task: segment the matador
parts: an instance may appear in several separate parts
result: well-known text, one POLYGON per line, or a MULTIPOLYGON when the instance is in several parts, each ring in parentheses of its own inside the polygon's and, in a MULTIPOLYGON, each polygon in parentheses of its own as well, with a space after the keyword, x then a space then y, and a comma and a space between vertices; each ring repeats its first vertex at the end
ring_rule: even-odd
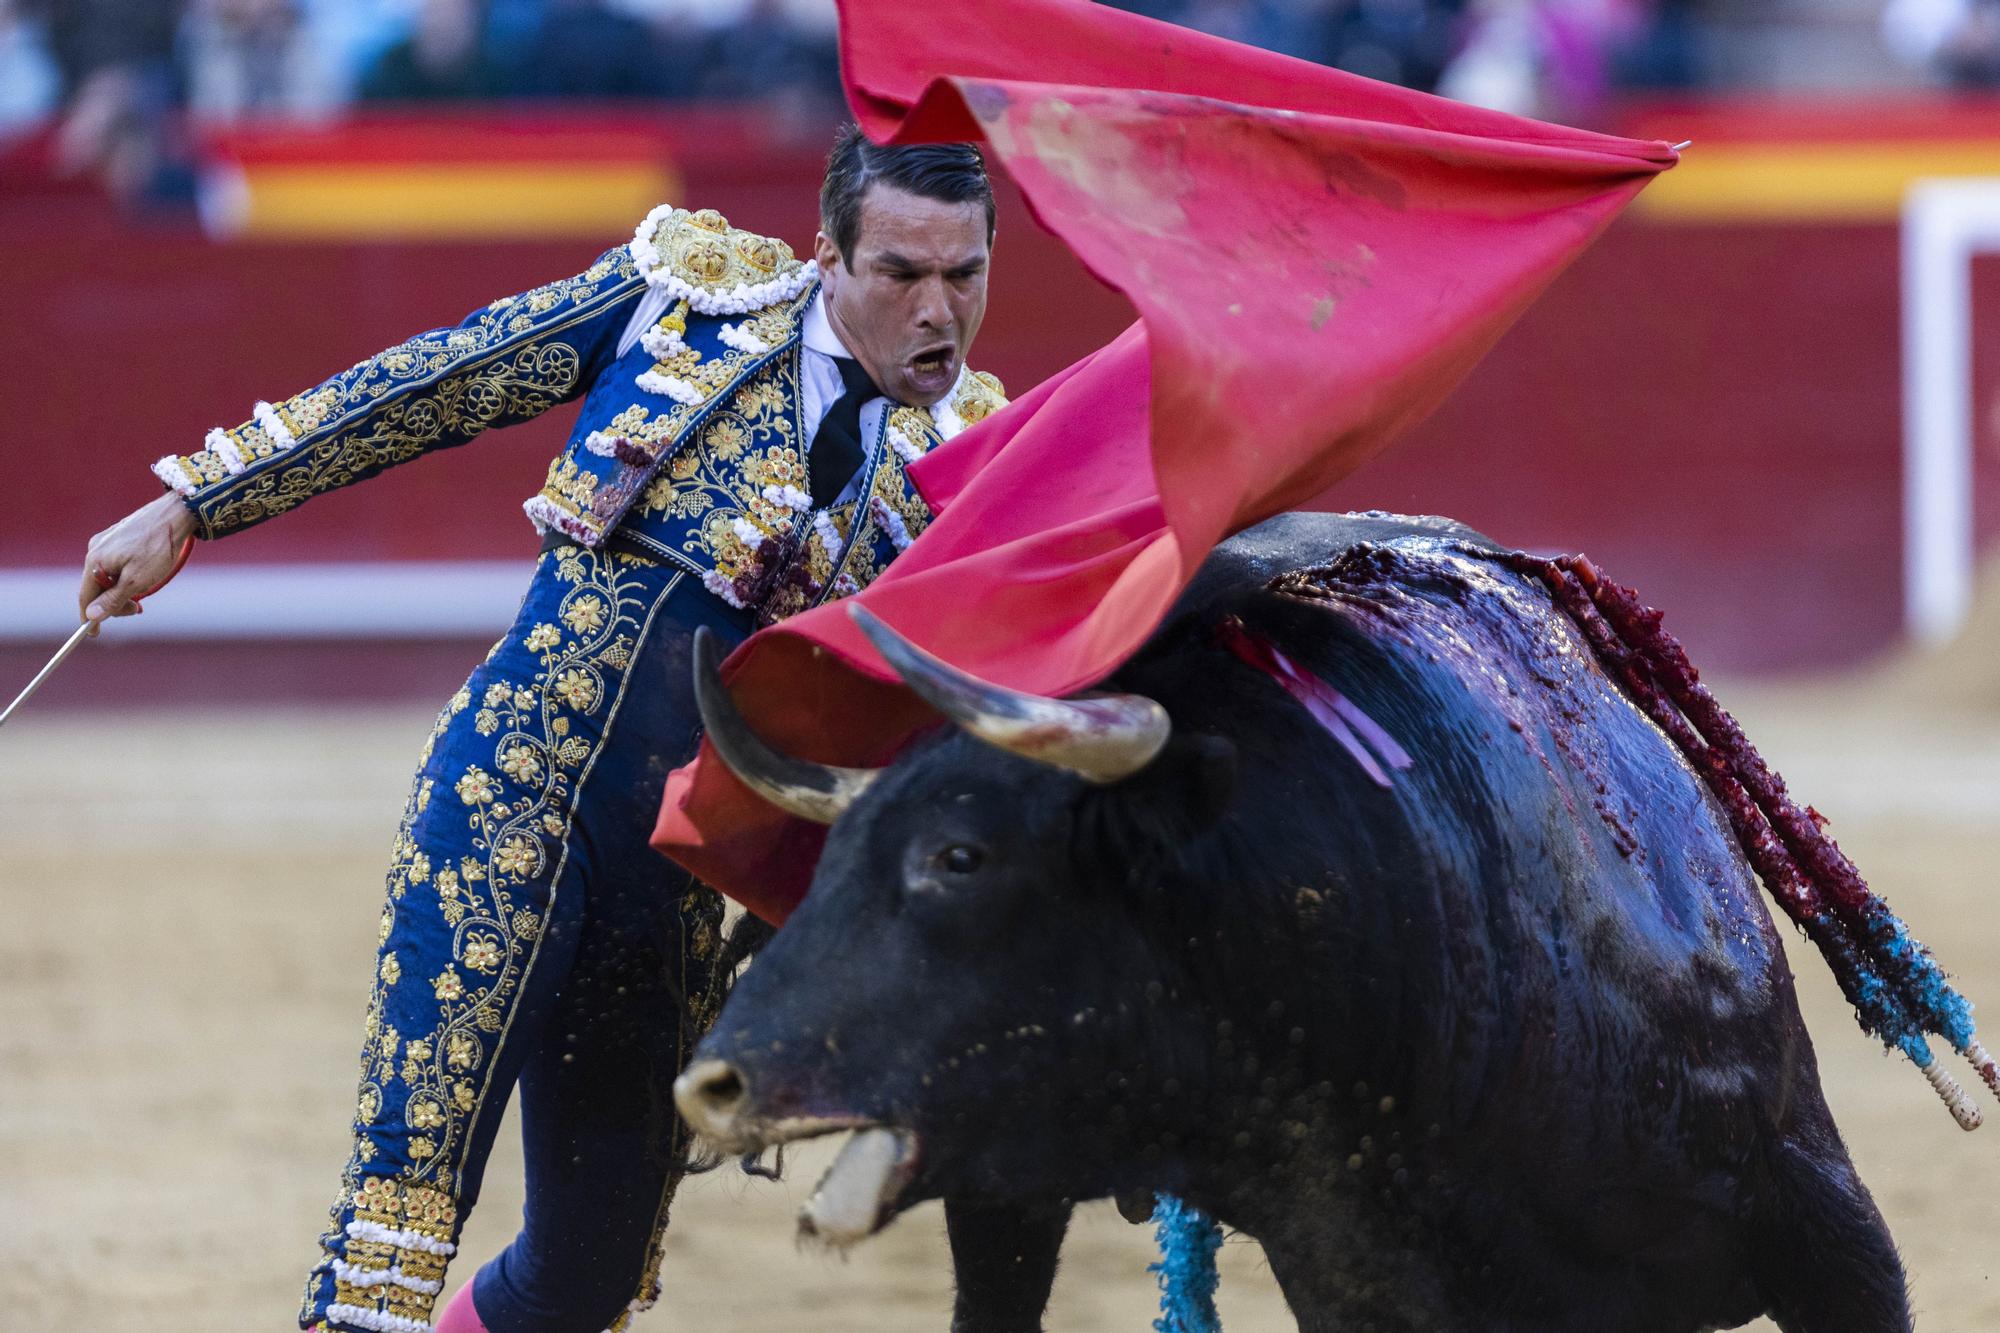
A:
POLYGON ((732 645, 762 625, 865 587, 931 518, 908 464, 1005 403, 998 381, 963 362, 984 314, 995 202, 979 154, 967 144, 876 147, 850 128, 830 155, 813 262, 710 211, 663 206, 579 275, 511 297, 389 349, 154 466, 169 492, 91 541, 82 597, 87 620, 132 613, 136 597, 163 580, 185 535, 217 540, 389 467, 581 399, 576 425, 527 512, 544 541, 516 621, 443 709, 425 746, 394 845, 361 1060, 353 1146, 304 1296, 300 1327, 372 1333, 426 1333, 507 1098, 519 1082, 528 1192, 522 1230, 435 1318, 441 1333, 600 1333, 657 1300, 660 1241, 688 1148, 667 1091, 718 997, 720 899, 647 847, 668 771, 691 757, 700 733, 688 662, 694 630, 706 625, 732 645))

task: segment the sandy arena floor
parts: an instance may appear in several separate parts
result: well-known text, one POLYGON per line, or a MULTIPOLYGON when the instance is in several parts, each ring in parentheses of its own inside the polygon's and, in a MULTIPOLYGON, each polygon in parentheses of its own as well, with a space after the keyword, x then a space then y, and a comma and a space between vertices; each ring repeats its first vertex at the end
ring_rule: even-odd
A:
MULTIPOLYGON (((109 722, 28 714, 0 739, 0 1329, 269 1333, 288 1328, 344 1147, 357 1036, 374 943, 381 865, 428 712, 125 715, 109 722)), ((2000 1008, 2000 707, 1978 707, 1955 682, 1879 702, 1880 689, 1723 691, 1798 791, 1830 815, 1844 846, 1978 999, 2000 1008)), ((793 1249, 791 1215, 826 1156, 800 1153, 783 1185, 708 1175, 682 1194, 666 1260, 667 1300, 640 1329, 941 1331, 949 1301, 941 1218, 934 1206, 906 1218, 844 1263, 793 1249)), ((1915 1072, 1862 1037, 1813 952, 1788 935, 1834 1109, 1911 1267, 1923 1329, 2000 1329, 2000 1122, 1971 1137, 1958 1130, 1915 1072)), ((1151 1326, 1150 1236, 1096 1204, 1073 1231, 1049 1328, 1133 1333, 1151 1326)), ((1237 1239, 1226 1250, 1222 1310, 1231 1333, 1292 1328, 1255 1244, 1237 1239)), ((482 1259, 510 1236, 519 1211, 518 1158, 504 1147, 465 1246, 482 1259)))

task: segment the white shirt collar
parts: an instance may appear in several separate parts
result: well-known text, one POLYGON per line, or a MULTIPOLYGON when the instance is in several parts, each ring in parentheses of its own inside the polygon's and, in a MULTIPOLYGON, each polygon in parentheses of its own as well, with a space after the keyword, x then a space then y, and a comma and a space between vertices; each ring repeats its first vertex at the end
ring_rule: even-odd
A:
MULTIPOLYGON (((816 294, 805 315, 801 335, 802 344, 806 349, 832 357, 855 359, 835 331, 825 309, 825 294, 823 286, 816 294)), ((965 428, 951 405, 969 372, 962 364, 952 390, 945 398, 925 409, 947 440, 965 428)))
POLYGON ((824 287, 816 294, 805 316, 801 340, 807 349, 838 358, 852 358, 852 354, 840 340, 825 310, 824 287))

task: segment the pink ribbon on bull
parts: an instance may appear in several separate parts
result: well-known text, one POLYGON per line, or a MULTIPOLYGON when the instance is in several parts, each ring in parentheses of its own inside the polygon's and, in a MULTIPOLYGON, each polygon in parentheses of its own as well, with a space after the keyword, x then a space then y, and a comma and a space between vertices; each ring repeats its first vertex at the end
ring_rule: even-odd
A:
POLYGON ((1218 625, 1215 637, 1240 660, 1271 677, 1338 741, 1377 785, 1388 789, 1394 782, 1384 767, 1400 771, 1411 768, 1414 760, 1386 731, 1354 703, 1318 677, 1300 669, 1270 639, 1248 628, 1239 617, 1229 616, 1218 625))

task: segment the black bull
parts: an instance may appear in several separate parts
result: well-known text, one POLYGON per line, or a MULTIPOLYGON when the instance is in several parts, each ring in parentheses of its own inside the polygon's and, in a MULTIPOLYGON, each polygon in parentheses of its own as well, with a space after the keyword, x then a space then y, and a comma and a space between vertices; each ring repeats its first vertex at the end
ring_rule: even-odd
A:
MULTIPOLYGON (((945 1197, 960 1242, 982 1217, 1010 1222, 1017 1325, 1036 1326, 1070 1200, 1171 1192, 1260 1240, 1301 1327, 1333 1330, 1686 1330, 1735 1326, 1767 1312, 1793 1333, 1908 1328, 1903 1276, 1884 1224, 1837 1136, 1777 936, 1730 827, 1678 752, 1624 697, 1541 587, 1480 556, 1478 534, 1440 520, 1296 514, 1221 547, 1145 649, 1106 685, 1164 704, 1174 733, 1159 755, 1125 780, 1092 782, 946 729, 878 775, 836 821, 808 898, 742 980, 679 1088, 696 1128, 735 1151, 858 1126, 805 1222, 838 1243, 863 1236, 922 1199, 945 1197), (1231 615, 1356 703, 1416 759, 1385 789, 1273 679, 1232 656, 1214 632, 1231 615), (1334 561, 1332 600, 1302 600, 1271 589, 1275 574, 1334 561)), ((1006 1294, 958 1244, 961 1278, 1006 1294)))

